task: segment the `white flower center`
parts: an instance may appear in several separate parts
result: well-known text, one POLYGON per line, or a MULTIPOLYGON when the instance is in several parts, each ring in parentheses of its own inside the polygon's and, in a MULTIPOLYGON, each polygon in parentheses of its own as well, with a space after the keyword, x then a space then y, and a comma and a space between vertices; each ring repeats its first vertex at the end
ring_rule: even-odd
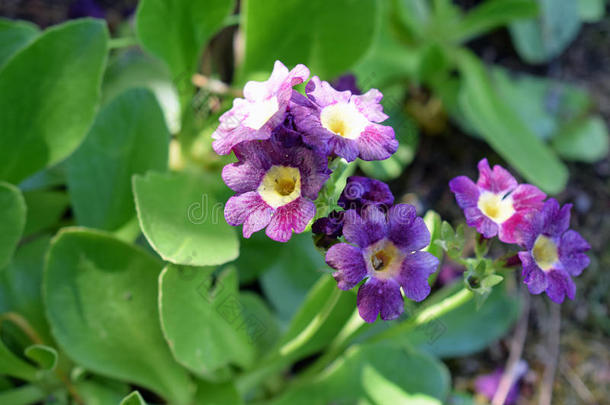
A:
POLYGON ((337 103, 327 106, 322 110, 320 118, 321 123, 324 128, 340 136, 350 139, 357 139, 369 123, 365 116, 359 112, 353 104, 347 103, 337 103))
POLYGON ((297 168, 286 166, 275 165, 268 170, 260 184, 257 191, 261 197, 267 204, 273 208, 277 208, 293 201, 301 195, 301 175, 297 168))
POLYGON ((501 195, 489 192, 483 192, 479 197, 477 206, 481 212, 493 221, 500 224, 507 220, 515 213, 512 198, 502 198, 501 195))
POLYGON ((395 277, 399 273, 402 262, 405 256, 392 242, 386 239, 382 239, 368 248, 365 253, 365 261, 369 270, 369 273, 380 279, 387 279, 395 277))
POLYGON ((279 110, 279 105, 276 97, 271 97, 271 98, 250 103, 248 115, 244 121, 243 124, 251 129, 258 130, 279 110))
POLYGON ((557 263, 558 259, 558 249, 556 244, 549 238, 543 235, 539 235, 536 240, 533 247, 532 251, 532 255, 537 265, 544 271, 548 271, 557 263))

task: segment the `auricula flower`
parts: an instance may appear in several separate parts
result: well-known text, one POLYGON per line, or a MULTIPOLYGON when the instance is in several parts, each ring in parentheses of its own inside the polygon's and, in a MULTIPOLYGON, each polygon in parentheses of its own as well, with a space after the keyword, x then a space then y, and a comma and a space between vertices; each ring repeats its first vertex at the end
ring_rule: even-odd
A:
POLYGON ((449 183, 451 191, 455 194, 457 203, 464 211, 467 224, 474 228, 486 238, 490 238, 496 235, 505 243, 517 243, 515 232, 516 228, 524 221, 524 217, 530 212, 541 208, 546 195, 535 186, 527 184, 518 184, 514 177, 506 170, 498 165, 494 165, 493 172, 485 158, 478 163, 479 177, 476 184, 466 176, 460 176, 453 179, 449 183))
POLYGON ((575 287, 571 277, 580 275, 583 270, 589 265, 589 259, 585 253, 590 247, 577 231, 569 230, 571 204, 565 204, 562 209, 556 200, 551 198, 547 201, 539 212, 530 214, 519 228, 519 237, 527 250, 518 253, 523 266, 522 276, 530 292, 534 294, 539 294, 544 291, 553 302, 562 303, 566 295, 571 299, 574 299, 575 287))
POLYGON ((311 146, 325 151, 331 155, 336 155, 344 158, 348 161, 352 161, 359 157, 364 160, 382 160, 391 156, 399 147, 392 127, 378 124, 389 117, 383 113, 383 108, 380 103, 383 96, 378 90, 372 89, 362 95, 354 95, 349 90, 343 91, 337 91, 328 83, 315 76, 308 82, 306 89, 307 98, 293 91, 291 111, 294 115, 295 124, 304 135, 304 142, 311 146))
POLYGON ((239 161, 224 167, 222 174, 224 182, 238 194, 229 199, 225 207, 225 218, 228 223, 235 226, 243 224, 243 234, 247 239, 254 233, 266 227, 266 234, 275 241, 285 242, 290 239, 293 231, 297 233, 303 232, 315 213, 314 201, 319 191, 329 176, 326 157, 304 146, 285 147, 275 136, 265 141, 253 141, 240 144, 233 149, 239 161))
POLYGON ((417 216, 413 206, 406 204, 399 204, 390 208, 386 215, 378 206, 372 205, 365 207, 360 215, 354 210, 348 210, 345 214, 343 234, 347 243, 339 243, 331 246, 326 255, 326 263, 337 271, 332 274, 341 290, 349 290, 365 279, 358 291, 357 304, 360 316, 367 322, 374 322, 380 313, 383 320, 394 320, 403 312, 404 306, 401 287, 406 297, 415 301, 422 301, 430 292, 428 277, 436 270, 439 260, 428 252, 419 251, 430 243, 430 234, 423 220, 417 216))
POLYGON ((223 155, 229 154, 234 147, 242 142, 254 140, 265 140, 270 138, 274 129, 284 121, 285 115, 294 86, 303 82, 309 77, 309 69, 305 66, 300 64, 290 71, 280 62, 276 60, 271 76, 267 81, 261 82, 253 81, 247 82, 244 88, 244 98, 235 98, 231 109, 222 115, 219 120, 220 124, 212 136, 214 141, 212 146, 216 153, 223 155))

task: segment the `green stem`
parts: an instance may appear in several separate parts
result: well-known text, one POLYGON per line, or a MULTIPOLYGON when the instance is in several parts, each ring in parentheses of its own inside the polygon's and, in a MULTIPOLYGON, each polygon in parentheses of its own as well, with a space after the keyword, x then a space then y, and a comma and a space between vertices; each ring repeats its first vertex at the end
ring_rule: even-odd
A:
POLYGON ((115 49, 127 47, 136 46, 138 45, 138 41, 136 37, 121 37, 119 38, 111 38, 108 42, 108 48, 111 49, 115 49))

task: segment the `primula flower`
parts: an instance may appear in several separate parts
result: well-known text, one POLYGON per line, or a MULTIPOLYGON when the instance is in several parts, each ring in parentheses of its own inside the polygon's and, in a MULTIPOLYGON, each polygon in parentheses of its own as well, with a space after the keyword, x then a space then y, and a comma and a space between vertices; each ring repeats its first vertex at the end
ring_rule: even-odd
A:
POLYGON ((357 298, 357 304, 360 316, 367 322, 373 323, 380 312, 383 320, 396 319, 403 311, 404 307, 401 286, 406 297, 416 301, 422 301, 430 292, 428 277, 436 270, 439 260, 430 253, 419 251, 430 243, 430 234, 423 220, 417 216, 413 206, 406 204, 400 204, 392 207, 386 214, 376 206, 372 205, 364 208, 361 216, 354 210, 350 210, 345 213, 343 234, 347 243, 339 243, 332 246, 326 254, 326 263, 337 271, 333 274, 339 289, 349 290, 366 278, 366 282, 360 286, 357 298))
MULTIPOLYGON (((494 398, 499 387, 502 376, 504 372, 503 368, 498 368, 492 373, 479 376, 476 378, 474 383, 476 391, 490 401, 494 398)), ((528 364, 522 360, 517 363, 513 382, 505 399, 504 405, 511 405, 516 403, 519 396, 520 381, 528 371, 528 364)))
POLYGON ((351 209, 355 209, 359 212, 364 207, 368 205, 383 205, 387 207, 391 206, 394 201, 394 197, 388 185, 381 181, 371 178, 356 176, 352 176, 347 179, 346 185, 338 201, 338 205, 346 210, 351 209))
POLYGON ((571 204, 565 204, 561 210, 557 200, 550 198, 544 205, 540 212, 532 213, 519 228, 519 237, 527 250, 518 253, 523 266, 522 276, 531 293, 538 294, 545 291, 551 300, 557 303, 562 303, 566 295, 571 299, 574 299, 575 287, 571 277, 580 275, 584 268, 589 265, 589 259, 585 253, 591 246, 584 240, 578 232, 569 229, 571 204))
POLYGON ((292 231, 302 233, 315 213, 314 201, 319 191, 329 176, 326 157, 303 146, 284 147, 275 136, 266 141, 253 141, 240 144, 233 149, 239 161, 223 167, 222 177, 226 184, 238 194, 230 198, 225 207, 225 218, 228 223, 235 226, 243 224, 243 234, 247 239, 254 233, 266 227, 266 234, 275 241, 286 242, 291 238, 292 231))
POLYGON ((270 138, 274 129, 284 121, 284 116, 290 100, 293 86, 304 82, 309 77, 309 71, 307 67, 300 64, 290 71, 280 62, 276 61, 270 78, 265 82, 249 81, 244 88, 244 98, 236 98, 233 103, 233 107, 219 118, 220 124, 212 136, 214 141, 212 146, 216 153, 223 155, 229 154, 235 146, 245 141, 258 140, 265 140, 270 138))
POLYGON ((479 177, 476 184, 466 176, 460 176, 453 179, 449 183, 451 191, 455 194, 458 205, 463 209, 468 226, 474 227, 486 238, 491 238, 497 234, 500 240, 506 243, 517 243, 515 232, 516 228, 521 224, 528 213, 541 207, 546 195, 535 186, 527 184, 518 184, 514 177, 506 170, 499 165, 495 165, 492 172, 487 159, 483 159, 478 163, 479 177))
POLYGON ((294 115, 296 125, 304 134, 304 142, 313 147, 344 158, 348 161, 352 161, 359 157, 364 160, 382 160, 391 156, 399 147, 392 127, 378 124, 388 118, 379 102, 383 96, 378 90, 372 89, 362 95, 355 95, 348 91, 338 91, 332 88, 330 84, 314 76, 308 83, 306 87, 307 98, 293 91, 291 111, 294 115))

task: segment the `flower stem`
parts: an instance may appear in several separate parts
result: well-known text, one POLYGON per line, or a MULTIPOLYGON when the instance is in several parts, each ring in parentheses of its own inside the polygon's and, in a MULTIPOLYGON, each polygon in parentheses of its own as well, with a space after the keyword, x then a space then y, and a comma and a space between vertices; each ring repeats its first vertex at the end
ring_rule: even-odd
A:
POLYGON ((138 41, 136 37, 121 37, 117 38, 111 38, 108 42, 108 48, 111 49, 115 49, 129 47, 138 45, 138 41))

